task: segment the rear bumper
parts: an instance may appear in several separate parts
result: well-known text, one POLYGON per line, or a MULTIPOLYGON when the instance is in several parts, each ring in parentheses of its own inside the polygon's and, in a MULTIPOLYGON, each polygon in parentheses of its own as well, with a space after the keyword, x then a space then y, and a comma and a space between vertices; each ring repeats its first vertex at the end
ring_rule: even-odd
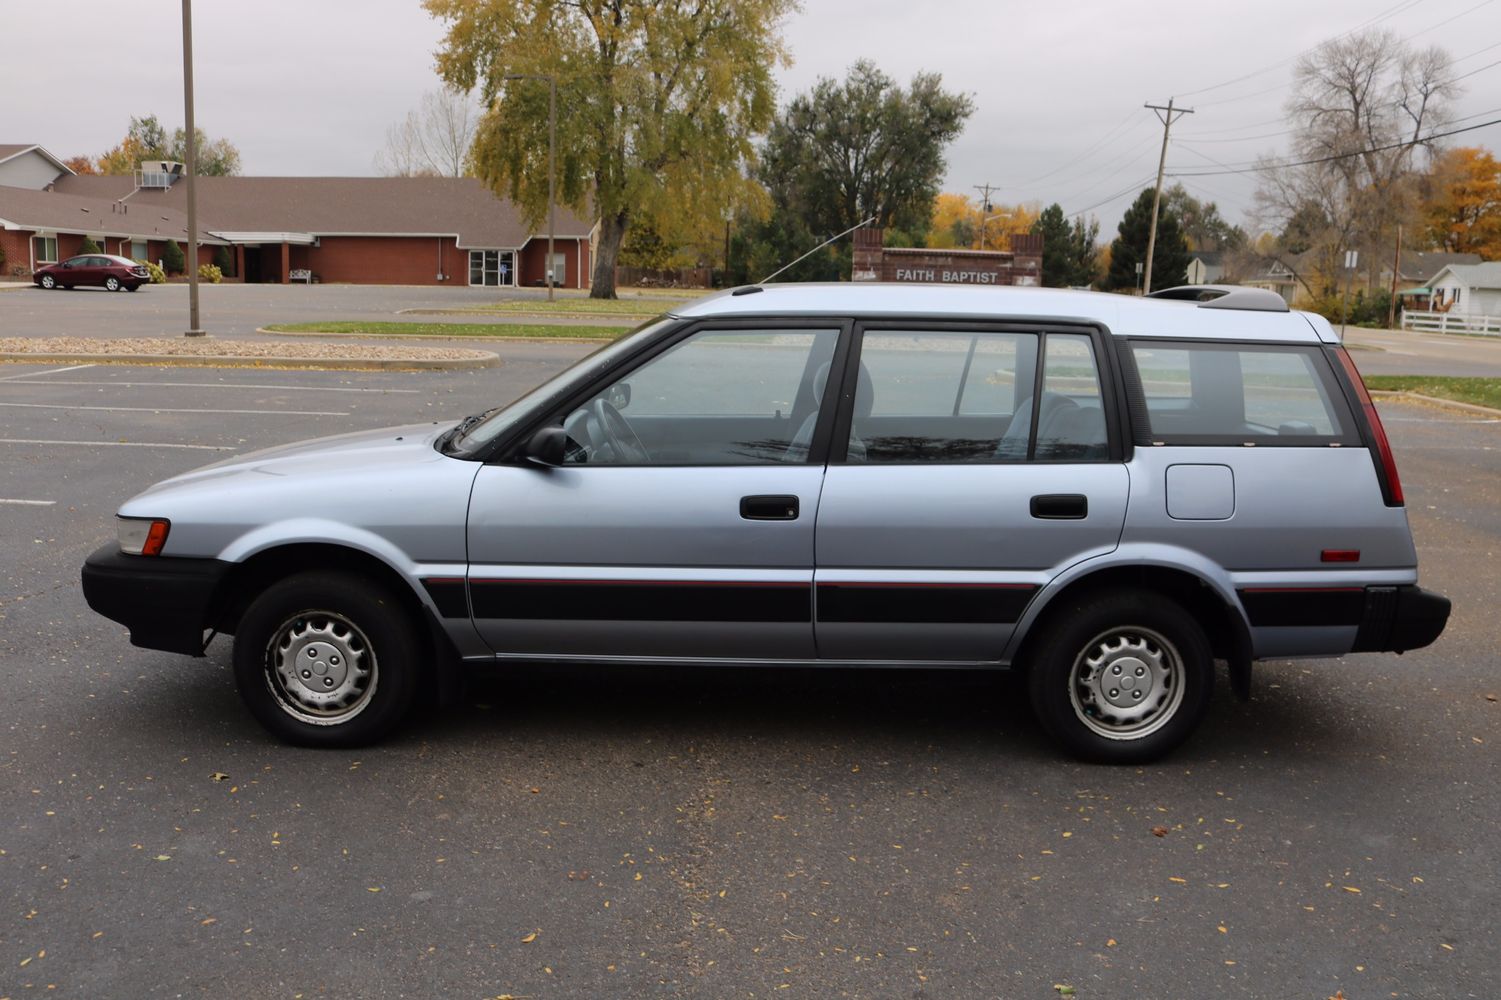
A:
POLYGON ((86 601, 94 611, 129 628, 131 643, 141 647, 198 656, 202 655, 210 608, 219 584, 233 564, 213 559, 132 556, 121 553, 115 543, 108 543, 89 556, 82 569, 82 588, 86 601))
POLYGON ((1364 610, 1352 652, 1379 651, 1402 652, 1427 646, 1436 640, 1445 628, 1451 609, 1450 599, 1416 586, 1366 587, 1364 610))

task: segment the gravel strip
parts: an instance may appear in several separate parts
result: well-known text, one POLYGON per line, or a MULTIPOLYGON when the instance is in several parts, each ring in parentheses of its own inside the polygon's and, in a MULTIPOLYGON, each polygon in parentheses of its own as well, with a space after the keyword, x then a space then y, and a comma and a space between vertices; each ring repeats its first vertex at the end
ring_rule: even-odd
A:
POLYGON ((48 338, 13 337, 0 339, 0 353, 11 354, 148 355, 170 357, 223 357, 270 360, 333 360, 352 359, 386 361, 453 361, 480 362, 493 357, 493 352, 459 348, 339 343, 276 343, 209 338, 157 338, 101 339, 70 337, 48 338))

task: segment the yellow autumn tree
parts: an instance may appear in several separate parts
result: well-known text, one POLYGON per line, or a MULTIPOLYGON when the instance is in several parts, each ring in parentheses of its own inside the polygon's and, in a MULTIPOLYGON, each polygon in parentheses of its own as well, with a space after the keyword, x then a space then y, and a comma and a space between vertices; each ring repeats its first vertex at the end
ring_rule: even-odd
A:
POLYGON ((934 203, 933 222, 925 243, 929 248, 1007 250, 1011 233, 1028 233, 1041 214, 1038 203, 1008 205, 992 203, 988 212, 982 214, 978 203, 965 195, 945 192, 938 195, 934 203), (983 218, 984 246, 979 242, 983 218))
POLYGON ((1501 164, 1488 150, 1472 147, 1462 147, 1443 152, 1434 168, 1424 206, 1429 239, 1447 251, 1480 254, 1484 260, 1501 260, 1501 164))

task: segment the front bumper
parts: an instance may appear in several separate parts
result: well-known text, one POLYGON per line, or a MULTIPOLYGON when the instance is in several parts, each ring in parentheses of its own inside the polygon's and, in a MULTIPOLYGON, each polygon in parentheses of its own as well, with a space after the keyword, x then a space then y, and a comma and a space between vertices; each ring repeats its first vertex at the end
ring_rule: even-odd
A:
POLYGON ((1445 628, 1451 609, 1450 599, 1416 586, 1366 587, 1364 609, 1352 652, 1381 651, 1401 652, 1424 647, 1435 641, 1445 628))
POLYGON ((134 556, 121 553, 116 543, 108 543, 89 555, 82 569, 82 587, 86 601, 94 611, 129 628, 132 644, 145 648, 201 656, 204 648, 204 633, 208 626, 210 609, 220 583, 233 564, 212 559, 134 556))

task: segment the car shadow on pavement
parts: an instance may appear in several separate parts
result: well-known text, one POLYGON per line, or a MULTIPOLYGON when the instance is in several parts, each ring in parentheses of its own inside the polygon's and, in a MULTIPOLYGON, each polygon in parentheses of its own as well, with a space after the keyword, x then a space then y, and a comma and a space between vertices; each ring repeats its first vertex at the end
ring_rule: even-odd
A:
MULTIPOLYGON (((951 750, 981 752, 1012 761, 1059 759, 1060 753, 1032 717, 1024 677, 1012 672, 870 669, 519 665, 470 678, 464 695, 452 706, 423 705, 388 749, 474 748, 500 737, 538 744, 670 735, 683 740, 728 739, 751 742, 880 744, 893 752, 942 746, 951 750)), ((1315 676, 1287 671, 1260 679, 1252 703, 1237 702, 1220 676, 1205 725, 1168 760, 1177 763, 1338 756, 1357 748, 1366 756, 1403 745, 1398 719, 1386 723, 1355 704, 1364 694, 1330 687, 1315 676)), ((141 739, 191 743, 207 739, 275 743, 252 720, 235 694, 227 647, 169 677, 159 672, 136 681, 129 705, 110 710, 112 721, 141 739)))

